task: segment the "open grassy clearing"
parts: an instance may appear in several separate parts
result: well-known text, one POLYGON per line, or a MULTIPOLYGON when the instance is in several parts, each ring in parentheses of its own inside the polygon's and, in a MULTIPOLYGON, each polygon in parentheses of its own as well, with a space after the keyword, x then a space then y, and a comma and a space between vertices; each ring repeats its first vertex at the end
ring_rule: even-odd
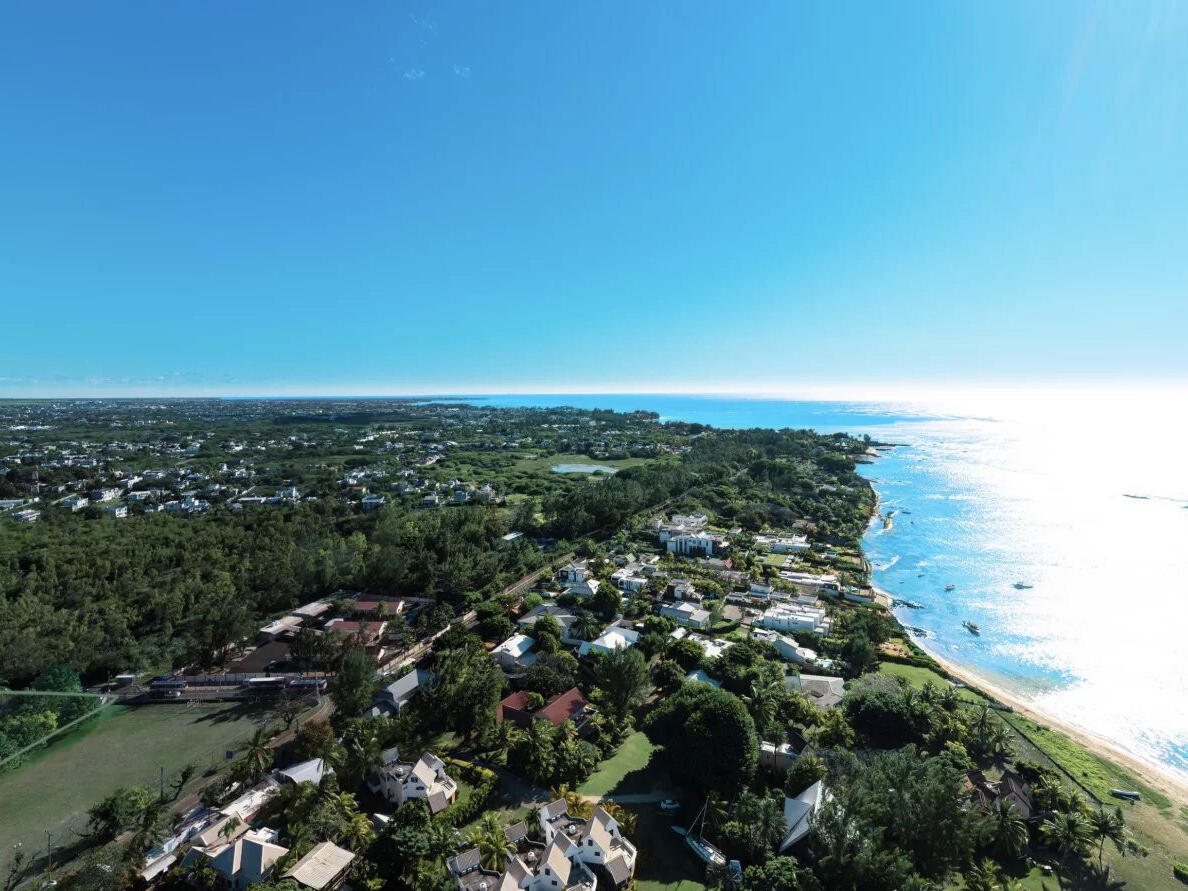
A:
POLYGON ((74 732, 58 740, 20 766, 0 775, 0 850, 10 851, 16 843, 32 853, 45 851, 47 830, 51 832, 54 849, 77 842, 77 834, 85 828, 87 809, 119 787, 144 784, 157 789, 163 767, 168 798, 170 778, 188 764, 198 764, 199 771, 185 792, 197 786, 205 769, 223 764, 227 750, 237 750, 268 713, 231 702, 191 707, 181 704, 158 704, 136 707, 112 706, 74 732))
POLYGON ((600 796, 648 792, 652 791, 650 779, 654 778, 654 771, 649 771, 652 755, 657 749, 643 732, 635 731, 626 738, 612 757, 604 761, 592 775, 577 790, 581 795, 600 796))
POLYGON ((704 891, 704 868, 684 843, 683 838, 672 831, 673 824, 685 825, 680 818, 691 818, 681 811, 676 818, 665 814, 654 804, 628 806, 638 817, 638 829, 634 841, 639 852, 635 877, 637 891, 704 891))

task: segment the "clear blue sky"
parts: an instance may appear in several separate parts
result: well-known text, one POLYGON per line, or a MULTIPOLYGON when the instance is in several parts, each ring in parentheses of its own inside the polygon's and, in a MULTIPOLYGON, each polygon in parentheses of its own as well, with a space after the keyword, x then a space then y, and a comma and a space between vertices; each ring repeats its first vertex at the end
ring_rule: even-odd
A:
POLYGON ((1188 4, 1181 2, 704 3, 486 3, 32 0, 3 4, 0 27, 0 395, 112 393, 420 392, 526 390, 794 389, 809 383, 1188 376, 1188 4))

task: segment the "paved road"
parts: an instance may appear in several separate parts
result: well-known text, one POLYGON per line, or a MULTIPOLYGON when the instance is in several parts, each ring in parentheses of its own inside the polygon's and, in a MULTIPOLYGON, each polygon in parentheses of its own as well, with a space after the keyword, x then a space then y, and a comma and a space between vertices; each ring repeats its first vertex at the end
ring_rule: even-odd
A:
POLYGON ((658 803, 665 800, 676 798, 678 793, 674 790, 666 790, 650 793, 600 796, 582 796, 582 800, 591 803, 598 803, 605 800, 618 804, 635 804, 658 803))

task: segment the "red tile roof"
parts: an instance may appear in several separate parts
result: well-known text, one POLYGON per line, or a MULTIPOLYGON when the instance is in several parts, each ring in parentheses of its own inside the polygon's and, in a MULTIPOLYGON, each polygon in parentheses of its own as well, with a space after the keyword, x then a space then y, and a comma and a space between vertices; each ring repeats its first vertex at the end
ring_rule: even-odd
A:
POLYGON ((574 687, 550 700, 545 706, 536 713, 536 717, 545 717, 555 725, 559 725, 566 720, 576 720, 587 706, 587 701, 578 688, 574 687))

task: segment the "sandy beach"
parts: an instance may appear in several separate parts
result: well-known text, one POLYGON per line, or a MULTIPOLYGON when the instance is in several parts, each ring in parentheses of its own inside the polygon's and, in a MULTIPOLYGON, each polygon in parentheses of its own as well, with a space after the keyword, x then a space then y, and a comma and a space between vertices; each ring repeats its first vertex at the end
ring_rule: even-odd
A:
POLYGON ((1059 731, 1098 756, 1121 765, 1141 779, 1146 784, 1162 792, 1181 806, 1188 806, 1188 786, 1133 755, 1081 729, 1054 718, 1038 710, 1033 704, 993 683, 970 670, 929 652, 931 656, 955 679, 971 687, 976 687, 1036 723, 1059 731))

